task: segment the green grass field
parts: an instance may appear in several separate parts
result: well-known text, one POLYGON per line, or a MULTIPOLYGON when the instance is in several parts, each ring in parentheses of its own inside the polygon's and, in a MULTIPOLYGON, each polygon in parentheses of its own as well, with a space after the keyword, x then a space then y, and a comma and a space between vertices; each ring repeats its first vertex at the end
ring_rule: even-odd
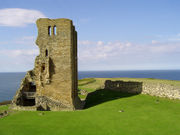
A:
MULTIPOLYGON (((180 135, 180 100, 171 100, 164 98, 160 98, 147 95, 137 95, 127 94, 105 90, 101 89, 103 83, 102 79, 95 79, 91 78, 91 79, 80 80, 79 89, 84 89, 91 92, 86 98, 87 98, 85 109, 80 111, 65 111, 59 112, 43 111, 16 111, 12 113, 8 116, 0 119, 0 135, 66 135, 135 135, 180 135)), ((179 85, 180 83, 179 81, 169 81, 165 80, 145 79, 151 81, 163 81, 166 83, 171 83, 174 85, 179 85)), ((8 108, 8 106, 0 106, 0 110, 4 110, 8 108)))

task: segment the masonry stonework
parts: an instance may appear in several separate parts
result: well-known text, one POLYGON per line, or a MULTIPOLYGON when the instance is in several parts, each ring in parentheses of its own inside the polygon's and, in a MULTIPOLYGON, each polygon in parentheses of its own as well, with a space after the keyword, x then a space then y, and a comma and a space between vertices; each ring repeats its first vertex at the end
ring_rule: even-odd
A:
POLYGON ((36 44, 38 45, 40 54, 36 57, 35 61, 35 65, 34 70, 28 71, 24 79, 22 80, 21 85, 14 98, 12 103, 12 107, 16 109, 21 109, 28 108, 40 110, 73 110, 82 108, 82 103, 78 96, 77 89, 77 85, 78 81, 77 76, 77 33, 73 24, 71 20, 67 19, 52 19, 42 18, 37 20, 36 25, 37 23, 38 33, 36 44))
POLYGON ((142 92, 142 82, 136 82, 130 81, 126 82, 121 80, 116 81, 106 80, 105 83, 105 89, 107 89, 121 92, 128 93, 137 94, 142 92))
POLYGON ((143 85, 142 94, 147 94, 152 96, 165 97, 171 99, 180 99, 180 88, 176 86, 170 85, 172 84, 158 83, 150 83, 144 82, 143 85))
POLYGON ((128 81, 118 80, 114 81, 110 80, 106 80, 104 83, 104 88, 110 90, 122 92, 126 93, 139 94, 147 94, 152 96, 165 97, 171 99, 180 99, 180 88, 171 84, 161 83, 146 82, 132 81, 128 81))

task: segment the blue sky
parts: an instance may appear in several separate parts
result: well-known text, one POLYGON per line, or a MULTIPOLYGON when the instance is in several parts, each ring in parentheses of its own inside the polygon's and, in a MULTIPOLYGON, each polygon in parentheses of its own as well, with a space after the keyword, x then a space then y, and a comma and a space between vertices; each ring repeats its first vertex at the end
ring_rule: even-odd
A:
POLYGON ((0 60, 1 64, 0 68, 0 72, 17 72, 26 71, 32 69, 34 65, 34 60, 38 53, 38 48, 35 44, 37 33, 37 29, 35 24, 35 20, 40 17, 55 18, 67 18, 72 19, 78 33, 78 66, 79 70, 126 70, 159 69, 180 69, 180 64, 179 60, 180 56, 180 0, 96 0, 12 0, 0 0, 0 60))

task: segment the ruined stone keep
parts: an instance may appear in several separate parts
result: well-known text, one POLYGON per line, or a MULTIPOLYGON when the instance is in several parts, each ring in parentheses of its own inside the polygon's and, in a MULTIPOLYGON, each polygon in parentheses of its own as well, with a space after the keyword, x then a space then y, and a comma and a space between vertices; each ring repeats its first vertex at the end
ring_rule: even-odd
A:
POLYGON ((81 108, 81 101, 78 96, 77 89, 78 80, 77 77, 77 33, 73 24, 71 20, 67 19, 52 19, 42 18, 37 20, 36 24, 38 29, 38 34, 36 42, 39 48, 39 54, 35 60, 35 65, 34 70, 28 71, 26 75, 22 81, 19 89, 16 93, 12 102, 12 108, 17 109, 48 110, 72 110, 81 108))

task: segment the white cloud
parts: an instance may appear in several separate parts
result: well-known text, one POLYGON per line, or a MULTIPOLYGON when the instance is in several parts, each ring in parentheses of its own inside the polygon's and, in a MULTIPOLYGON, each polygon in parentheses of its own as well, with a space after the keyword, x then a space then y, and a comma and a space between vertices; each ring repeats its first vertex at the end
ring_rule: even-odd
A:
POLYGON ((155 44, 159 43, 157 40, 152 40, 152 44, 155 44))
POLYGON ((0 45, 4 45, 10 43, 7 41, 2 41, 1 43, 0 41, 0 45))
POLYGON ((169 53, 167 54, 172 53, 180 53, 180 43, 175 43, 171 42, 173 43, 160 43, 156 45, 151 45, 148 47, 146 48, 150 51, 148 52, 161 54, 165 54, 169 53))
POLYGON ((180 33, 178 33, 177 36, 180 37, 180 33))
POLYGON ((0 42, 0 46, 3 47, 1 46, 6 47, 5 45, 9 45, 7 44, 12 45, 13 43, 14 46, 17 45, 15 46, 22 45, 25 47, 25 45, 29 45, 29 47, 32 46, 30 47, 35 47, 36 45, 35 46, 36 37, 34 36, 23 36, 23 37, 12 39, 8 41, 4 42, 6 41, 2 42, 0 42))
POLYGON ((172 42, 170 43, 166 43, 160 42, 153 40, 151 44, 147 44, 141 45, 133 44, 129 42, 122 42, 118 41, 114 42, 108 42, 106 43, 102 41, 93 42, 91 41, 86 41, 86 48, 83 47, 84 44, 79 45, 79 58, 80 62, 98 61, 107 60, 113 60, 118 58, 122 60, 121 58, 125 58, 125 57, 134 59, 138 57, 143 57, 140 59, 145 59, 144 56, 151 57, 155 57, 161 55, 166 55, 172 53, 180 53, 180 43, 176 43, 172 42))
POLYGON ((16 41, 11 41, 16 44, 29 45, 35 45, 35 41, 36 37, 34 36, 23 36, 23 37, 16 39, 14 40, 16 41))
POLYGON ((39 11, 37 10, 33 10, 17 8, 8 8, 4 9, 0 9, 0 26, 8 26, 19 27, 26 26, 28 24, 35 23, 35 21, 39 18, 45 18, 45 15, 39 11))
POLYGON ((155 36, 159 39, 156 40, 161 41, 167 41, 174 42, 172 41, 176 42, 180 41, 180 33, 176 33, 178 34, 166 35, 162 35, 158 37, 159 36, 155 36))
POLYGON ((78 40, 78 45, 90 45, 94 44, 94 42, 87 40, 80 40, 79 42, 78 40))
POLYGON ((30 57, 38 55, 39 52, 38 49, 19 49, 9 50, 5 49, 7 50, 0 50, 0 56, 7 56, 12 58, 17 57, 19 57, 21 59, 23 57, 30 57))
POLYGON ((38 49, 17 49, 11 50, 5 49, 7 50, 0 50, 0 57, 1 55, 0 59, 2 66, 0 67, 0 71, 3 72, 9 72, 26 71, 32 69, 33 69, 34 63, 35 58, 39 53, 38 49))
POLYGON ((180 41, 180 38, 170 38, 167 40, 172 41, 180 41))
POLYGON ((104 44, 103 41, 99 41, 98 40, 97 45, 103 45, 104 44))
POLYGON ((116 42, 110 42, 104 43, 103 41, 99 41, 95 42, 89 41, 84 42, 80 41, 81 43, 79 49, 79 57, 80 61, 93 60, 106 59, 108 57, 113 57, 117 55, 119 54, 117 53, 125 53, 127 49, 131 47, 131 43, 128 42, 124 43, 118 41, 116 42), (86 45, 86 48, 81 47, 81 45, 86 45), (84 43, 86 44, 81 44, 84 43))

